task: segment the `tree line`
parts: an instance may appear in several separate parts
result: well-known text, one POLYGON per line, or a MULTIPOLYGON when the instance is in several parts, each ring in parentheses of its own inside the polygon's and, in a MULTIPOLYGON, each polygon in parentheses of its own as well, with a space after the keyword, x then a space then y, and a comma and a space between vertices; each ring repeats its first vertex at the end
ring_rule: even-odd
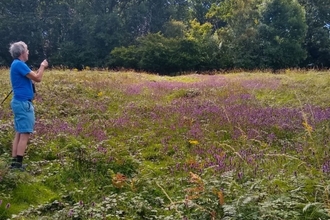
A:
POLYGON ((43 58, 48 58, 52 66, 83 69, 87 67, 124 68, 147 71, 162 74, 170 74, 183 72, 241 68, 242 69, 279 69, 309 66, 323 68, 330 68, 330 4, 325 0, 156 0, 8 0, 0 2, 0 66, 10 66, 11 60, 8 49, 11 42, 22 40, 28 44, 30 53, 29 65, 37 65, 43 58))

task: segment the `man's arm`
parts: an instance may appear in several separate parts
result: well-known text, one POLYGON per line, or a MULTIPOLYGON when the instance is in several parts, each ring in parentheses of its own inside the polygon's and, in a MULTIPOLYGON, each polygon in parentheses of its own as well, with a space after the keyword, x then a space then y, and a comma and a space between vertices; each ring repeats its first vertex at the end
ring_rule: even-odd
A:
POLYGON ((39 70, 38 68, 37 72, 32 71, 26 75, 28 78, 36 82, 41 82, 41 78, 42 79, 45 68, 49 67, 48 66, 48 64, 47 60, 44 60, 40 65, 39 70))

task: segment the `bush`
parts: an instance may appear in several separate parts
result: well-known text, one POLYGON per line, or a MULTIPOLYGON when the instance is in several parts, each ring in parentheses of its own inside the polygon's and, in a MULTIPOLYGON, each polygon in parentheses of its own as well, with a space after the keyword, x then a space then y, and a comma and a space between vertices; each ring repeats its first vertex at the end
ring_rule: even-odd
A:
POLYGON ((219 68, 220 60, 219 51, 215 41, 211 39, 208 40, 198 41, 194 39, 176 38, 167 38, 159 33, 154 34, 150 34, 138 40, 138 45, 134 46, 116 48, 111 52, 108 64, 109 67, 121 67, 131 69, 137 69, 145 71, 158 73, 162 75, 170 75, 182 72, 215 69, 219 68))

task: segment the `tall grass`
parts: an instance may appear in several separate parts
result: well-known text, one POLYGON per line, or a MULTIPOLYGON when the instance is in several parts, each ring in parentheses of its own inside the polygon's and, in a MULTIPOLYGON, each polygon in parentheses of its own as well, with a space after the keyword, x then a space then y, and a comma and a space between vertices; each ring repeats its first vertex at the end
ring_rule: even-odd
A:
MULTIPOLYGON (((14 135, 9 101, 5 102, 0 111, 0 218, 25 219, 241 219, 329 219, 329 182, 330 167, 329 152, 330 138, 329 72, 319 72, 287 71, 283 74, 274 75, 266 72, 205 75, 192 74, 174 77, 165 77, 132 72, 113 72, 85 70, 81 72, 52 70, 46 72, 43 82, 37 85, 37 95, 34 101, 37 119, 35 130, 28 147, 26 158, 28 173, 11 172, 7 167, 10 156, 11 141, 14 135)), ((10 88, 7 70, 0 70, 0 97, 5 97, 10 88)))

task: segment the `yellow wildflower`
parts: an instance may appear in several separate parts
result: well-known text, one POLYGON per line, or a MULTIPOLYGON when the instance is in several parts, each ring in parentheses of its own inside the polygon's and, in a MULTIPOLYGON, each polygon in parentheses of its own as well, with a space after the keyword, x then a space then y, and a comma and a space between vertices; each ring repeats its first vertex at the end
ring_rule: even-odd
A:
POLYGON ((305 129, 309 134, 312 133, 313 129, 313 127, 306 121, 305 121, 302 123, 305 129))
POLYGON ((189 144, 196 145, 200 143, 196 140, 191 140, 190 139, 189 144))

